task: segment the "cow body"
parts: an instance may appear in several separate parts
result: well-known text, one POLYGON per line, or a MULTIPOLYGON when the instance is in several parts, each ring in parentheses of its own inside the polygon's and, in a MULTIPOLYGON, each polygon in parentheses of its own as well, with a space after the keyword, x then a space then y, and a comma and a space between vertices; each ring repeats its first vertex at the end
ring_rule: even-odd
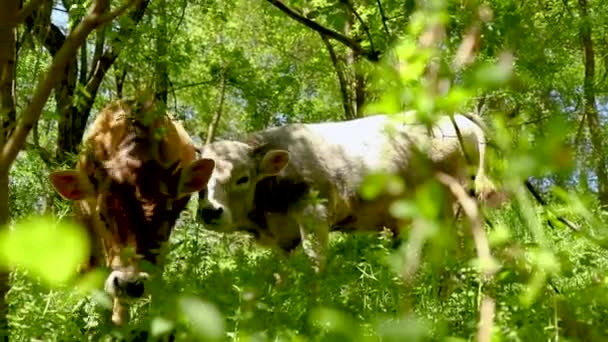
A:
POLYGON ((125 298, 142 296, 144 290, 143 281, 150 275, 142 266, 142 259, 153 265, 157 265, 160 248, 168 239, 175 221, 185 207, 192 193, 204 189, 214 166, 213 161, 206 159, 195 160, 196 151, 188 135, 179 123, 173 120, 164 113, 156 113, 152 102, 140 103, 132 101, 117 101, 109 105, 101 111, 87 133, 76 169, 52 172, 49 177, 52 184, 61 196, 74 202, 74 216, 87 230, 91 239, 92 253, 89 264, 85 269, 96 267, 106 267, 111 270, 104 287, 114 300, 113 321, 121 325, 125 319, 125 298))
MULTIPOLYGON (((312 243, 311 234, 318 236, 316 242, 304 249, 316 264, 317 271, 323 267, 328 232, 332 230, 354 231, 377 230, 387 227, 397 230, 399 225, 387 210, 394 197, 386 194, 372 200, 363 200, 359 194, 360 187, 367 175, 378 172, 400 176, 409 190, 433 176, 433 171, 443 171, 464 183, 471 179, 467 161, 462 151, 463 146, 476 169, 475 182, 482 195, 493 188, 484 171, 485 137, 480 126, 462 114, 453 116, 463 141, 462 148, 455 128, 448 117, 441 118, 432 129, 422 124, 391 122, 391 116, 378 115, 344 122, 288 125, 256 133, 247 142, 219 141, 204 148, 203 156, 215 160, 217 167, 210 181, 208 191, 199 193, 199 214, 206 228, 218 231, 251 231, 262 244, 273 245, 287 251, 298 245, 302 241, 312 243)), ((406 112, 401 117, 415 119, 415 112, 406 112)))

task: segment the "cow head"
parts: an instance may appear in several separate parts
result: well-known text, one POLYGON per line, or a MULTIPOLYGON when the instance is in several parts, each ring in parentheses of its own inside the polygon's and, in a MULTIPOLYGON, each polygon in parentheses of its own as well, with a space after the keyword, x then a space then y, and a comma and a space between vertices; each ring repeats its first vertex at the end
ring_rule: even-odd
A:
POLYGON ((219 141, 204 147, 203 157, 215 160, 215 168, 207 187, 199 193, 198 219, 204 223, 205 228, 216 231, 226 232, 240 230, 247 230, 254 225, 250 218, 250 214, 255 207, 254 200, 258 183, 269 177, 277 175, 283 171, 289 162, 289 154, 286 150, 269 148, 268 146, 260 146, 254 147, 245 143, 234 141, 219 141))
POLYGON ((61 196, 75 202, 75 215, 91 235, 92 253, 89 267, 103 266, 111 269, 103 287, 114 299, 113 321, 120 325, 124 319, 121 301, 127 298, 140 297, 144 291, 144 280, 149 276, 142 260, 157 265, 160 246, 167 241, 174 223, 186 205, 192 193, 200 191, 206 186, 214 167, 213 160, 205 159, 194 160, 195 152, 193 147, 184 135, 183 129, 169 120, 165 122, 166 137, 155 143, 151 142, 152 136, 149 130, 136 129, 130 121, 117 118, 117 108, 111 108, 100 114, 93 127, 92 133, 86 144, 76 169, 51 172, 49 177, 52 185, 61 196))

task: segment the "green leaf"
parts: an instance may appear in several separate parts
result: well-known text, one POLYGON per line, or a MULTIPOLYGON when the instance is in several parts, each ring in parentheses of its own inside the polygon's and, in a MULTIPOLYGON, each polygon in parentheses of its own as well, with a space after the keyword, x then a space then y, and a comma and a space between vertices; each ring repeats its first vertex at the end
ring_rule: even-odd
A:
POLYGON ((220 312, 216 307, 216 306, 199 298, 189 295, 179 297, 178 301, 179 309, 183 315, 190 324, 193 333, 202 339, 207 340, 219 340, 223 338, 225 334, 225 322, 220 312))
POLYGON ((172 330, 174 326, 173 322, 165 318, 158 316, 159 317, 154 317, 151 322, 150 331, 150 332, 153 337, 157 337, 162 336, 167 334, 172 330))
POLYGON ((412 218, 416 216, 419 210, 413 202, 409 200, 401 199, 393 202, 390 206, 389 211, 394 218, 401 219, 405 219, 412 218))
POLYGON ((512 75, 512 69, 511 65, 498 63, 496 64, 487 64, 480 67, 475 71, 475 78, 478 86, 485 88, 489 88, 498 87, 503 85, 509 81, 512 75))
POLYGON ((51 217, 35 217, 17 223, 13 229, 0 232, 0 264, 6 267, 23 267, 36 276, 49 286, 55 286, 64 284, 76 275, 78 266, 87 260, 89 253, 89 240, 85 231, 79 226, 66 222, 56 223, 51 217))
POLYGON ((380 195, 384 189, 387 179, 387 175, 383 173, 374 173, 366 176, 362 183, 359 191, 361 196, 365 200, 370 200, 374 199, 380 195))

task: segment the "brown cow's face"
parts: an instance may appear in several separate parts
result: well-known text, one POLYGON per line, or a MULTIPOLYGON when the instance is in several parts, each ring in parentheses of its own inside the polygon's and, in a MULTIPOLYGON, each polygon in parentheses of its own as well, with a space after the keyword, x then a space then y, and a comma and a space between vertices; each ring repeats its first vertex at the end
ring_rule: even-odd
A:
POLYGON ((289 152, 282 150, 269 150, 259 157, 251 146, 240 142, 230 141, 221 141, 206 146, 203 153, 203 157, 215 160, 215 169, 209 182, 208 187, 199 193, 198 218, 203 221, 205 228, 216 231, 226 232, 240 230, 247 230, 255 224, 249 219, 249 214, 255 206, 254 201, 256 185, 260 180, 279 173, 286 167, 289 160, 289 152))
POLYGON ((190 197, 191 193, 200 191, 205 188, 214 168, 214 160, 200 159, 183 168, 176 163, 172 167, 164 168, 155 162, 142 162, 126 171, 101 166, 102 163, 81 162, 77 170, 57 171, 50 174, 50 180, 54 187, 63 197, 77 202, 78 215, 91 234, 93 241, 93 266, 107 266, 112 270, 105 283, 105 290, 114 297, 140 297, 143 293, 143 279, 147 278, 147 273, 142 270, 140 260, 145 260, 155 264, 161 244, 168 240, 171 229, 190 197))

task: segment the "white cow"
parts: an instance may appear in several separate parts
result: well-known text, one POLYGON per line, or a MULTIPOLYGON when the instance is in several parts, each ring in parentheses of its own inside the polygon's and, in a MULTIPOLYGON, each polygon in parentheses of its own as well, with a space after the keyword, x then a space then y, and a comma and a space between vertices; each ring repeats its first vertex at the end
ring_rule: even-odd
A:
POLYGON ((288 252, 304 241, 305 251, 314 262, 316 272, 324 267, 328 233, 337 229, 350 231, 379 230, 386 226, 398 231, 397 222, 390 216, 388 208, 394 197, 386 195, 373 200, 363 200, 359 194, 359 189, 366 176, 374 172, 383 172, 401 176, 410 190, 432 177, 435 170, 444 172, 467 184, 474 175, 475 191, 483 198, 495 190, 485 173, 485 152, 486 140, 480 125, 463 115, 453 115, 463 141, 462 146, 450 117, 444 116, 431 128, 419 123, 411 123, 415 116, 413 111, 394 116, 378 115, 348 121, 307 124, 293 124, 254 133, 248 141, 219 141, 203 147, 203 157, 215 160, 215 168, 207 188, 199 193, 198 217, 202 220, 206 229, 223 232, 246 231, 253 233, 261 244, 275 246, 288 252), (474 173, 470 173, 462 147, 473 163, 474 173), (410 123, 398 122, 396 118, 409 119, 410 123), (312 232, 318 239, 310 239, 312 232))

